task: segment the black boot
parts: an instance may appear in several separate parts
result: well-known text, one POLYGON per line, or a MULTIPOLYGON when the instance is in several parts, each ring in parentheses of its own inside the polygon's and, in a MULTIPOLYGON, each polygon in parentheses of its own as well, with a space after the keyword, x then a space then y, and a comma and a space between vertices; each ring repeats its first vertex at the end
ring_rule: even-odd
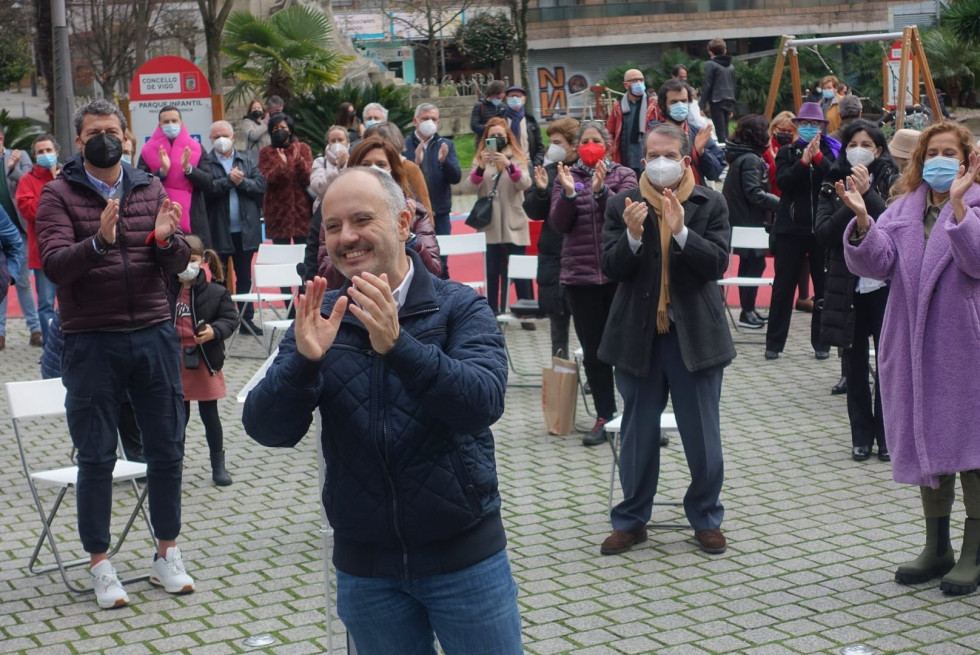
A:
POLYGON ((952 569, 955 562, 950 540, 949 528, 950 516, 943 517, 926 519, 926 544, 921 554, 914 560, 898 567, 895 576, 897 582, 904 585, 919 584, 944 575, 952 569))
POLYGON ((940 587, 943 592, 950 595, 961 595, 976 592, 980 578, 980 519, 971 519, 967 518, 965 522, 963 544, 958 563, 942 580, 940 587))
POLYGON ((232 480, 225 466, 225 453, 222 451, 218 453, 212 453, 210 457, 212 472, 212 479, 217 486, 228 486, 232 484, 232 480))

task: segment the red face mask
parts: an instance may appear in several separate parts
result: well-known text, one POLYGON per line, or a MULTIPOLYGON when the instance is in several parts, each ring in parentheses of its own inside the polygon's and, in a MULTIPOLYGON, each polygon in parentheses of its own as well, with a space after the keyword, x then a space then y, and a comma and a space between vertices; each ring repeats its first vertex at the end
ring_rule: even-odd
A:
POLYGON ((599 161, 603 159, 606 153, 605 147, 597 143, 584 143, 578 147, 578 154, 584 164, 592 169, 597 165, 599 161))

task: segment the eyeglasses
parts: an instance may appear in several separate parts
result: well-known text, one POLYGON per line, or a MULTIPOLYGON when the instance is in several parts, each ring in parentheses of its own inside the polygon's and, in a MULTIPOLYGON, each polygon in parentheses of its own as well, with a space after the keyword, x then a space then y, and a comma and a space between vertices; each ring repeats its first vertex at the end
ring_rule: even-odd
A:
POLYGON ((642 77, 637 77, 639 78, 634 78, 625 80, 626 83, 631 84, 639 82, 645 82, 644 78, 642 77))
POLYGON ((803 126, 807 126, 822 127, 825 121, 813 120, 798 119, 793 123, 798 127, 803 126))

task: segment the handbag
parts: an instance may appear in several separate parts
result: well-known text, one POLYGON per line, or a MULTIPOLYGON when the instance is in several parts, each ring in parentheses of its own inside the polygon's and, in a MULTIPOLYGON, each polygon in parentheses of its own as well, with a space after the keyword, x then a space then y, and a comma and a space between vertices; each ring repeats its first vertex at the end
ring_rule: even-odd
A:
POLYGON ((542 407, 546 428, 549 433, 557 435, 567 435, 571 433, 574 423, 576 399, 576 393, 578 382, 578 368, 576 362, 556 356, 552 359, 552 365, 542 369, 542 407))
POLYGON ((493 201, 497 194, 497 189, 502 173, 498 173, 497 177, 492 190, 487 196, 478 198, 465 221, 466 225, 478 230, 483 228, 489 225, 492 219, 492 213, 493 201))

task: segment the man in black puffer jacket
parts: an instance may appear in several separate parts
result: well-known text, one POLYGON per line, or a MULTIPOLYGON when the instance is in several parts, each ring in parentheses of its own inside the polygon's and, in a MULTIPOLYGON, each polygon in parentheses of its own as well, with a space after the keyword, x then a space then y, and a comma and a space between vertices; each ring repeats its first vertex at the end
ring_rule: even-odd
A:
POLYGON ((429 275, 415 251, 405 248, 411 217, 401 189, 390 176, 362 166, 344 170, 329 187, 322 205, 329 258, 349 282, 324 296, 327 281, 317 276, 297 302, 296 321, 281 342, 278 357, 244 404, 243 423, 248 435, 265 446, 293 447, 306 435, 317 409, 322 419, 321 445, 327 469, 322 501, 335 536, 333 563, 337 567, 337 610, 362 654, 429 652, 434 632, 447 651, 479 655, 515 655, 522 652, 520 618, 506 548, 490 426, 503 415, 507 370, 503 339, 485 299, 466 286, 429 275))

